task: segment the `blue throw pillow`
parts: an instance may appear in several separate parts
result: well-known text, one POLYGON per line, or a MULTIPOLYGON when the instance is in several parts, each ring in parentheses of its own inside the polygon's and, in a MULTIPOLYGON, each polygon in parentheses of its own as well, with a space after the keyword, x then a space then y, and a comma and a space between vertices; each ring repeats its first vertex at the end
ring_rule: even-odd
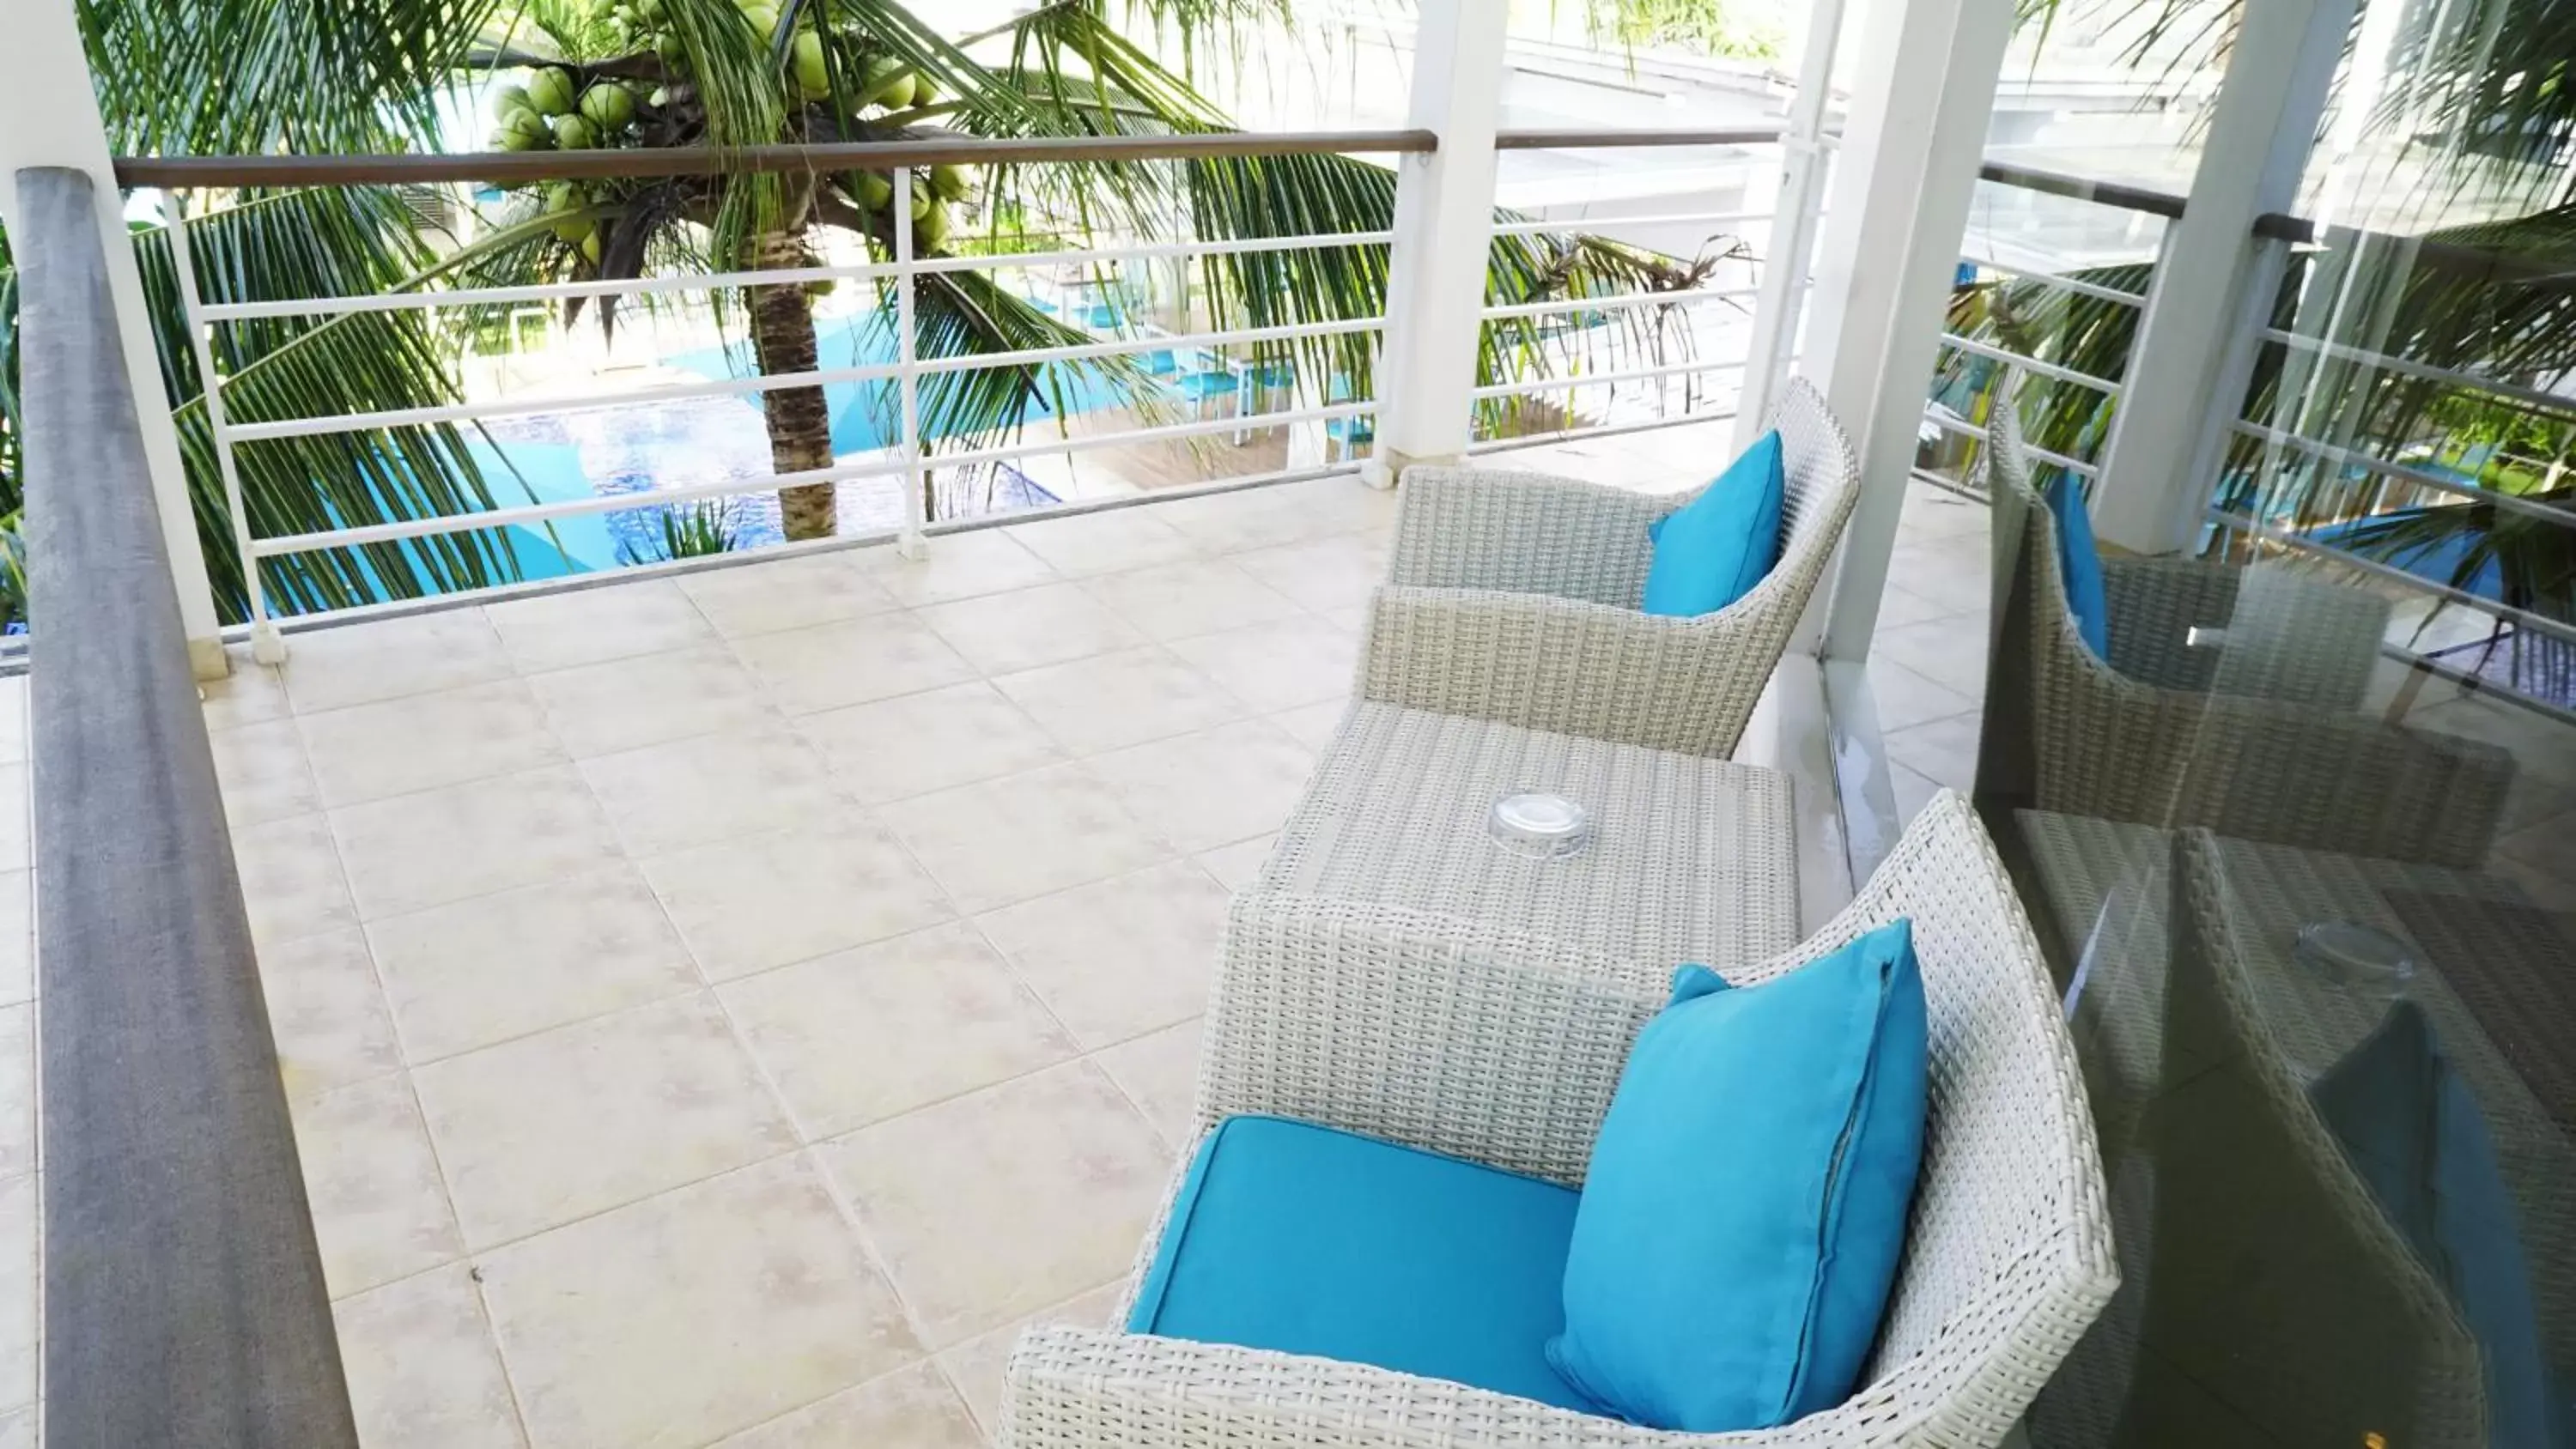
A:
POLYGON ((1679 970, 1672 1003, 1641 1031, 1599 1135, 1578 1207, 1564 1278, 1565 1330, 1547 1346, 1550 1364, 1602 1411, 1654 1428, 1704 1433, 1775 1427, 1844 1400, 1872 1346, 1903 1242, 1924 1131, 1928 1033, 1926 1007, 1907 922, 1899 920, 1771 982, 1733 990, 1701 965, 1679 970))
POLYGON ((1776 563, 1779 551, 1785 487, 1781 438, 1776 429, 1761 436, 1691 503, 1648 527, 1654 554, 1643 591, 1642 612, 1652 615, 1692 617, 1722 610, 1753 589, 1776 563))
POLYGON ((2044 499, 2055 521, 2059 566, 2069 605, 2082 639, 2096 656, 2108 660, 2107 597, 2100 557, 2082 494, 2071 474, 2060 472, 2049 486, 2044 499))

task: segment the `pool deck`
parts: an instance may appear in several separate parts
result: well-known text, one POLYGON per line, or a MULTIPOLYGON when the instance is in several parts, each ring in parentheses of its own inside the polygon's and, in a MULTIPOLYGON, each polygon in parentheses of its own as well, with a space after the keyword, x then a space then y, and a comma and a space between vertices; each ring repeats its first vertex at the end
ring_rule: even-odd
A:
MULTIPOLYGON (((986 1444, 1008 1345, 1027 1321, 1106 1315, 1182 1143, 1210 962, 1228 893, 1252 874, 1346 703, 1363 601, 1382 574, 1395 499, 1338 477, 975 531, 936 540, 926 563, 863 547, 299 633, 282 669, 246 664, 206 702, 349 1377, 368 1449, 986 1444)), ((1985 659, 1986 510, 1920 486, 1910 496, 1872 675, 1903 806, 1970 779, 1985 659)), ((0 964, 0 1447, 34 1442, 36 1157, 22 681, 1 681, 0 964)), ((1516 452, 1500 461, 1644 488, 1688 487, 1730 451, 1723 423, 1516 452)), ((2565 894, 2576 781, 2541 781, 2497 865, 2565 894)))

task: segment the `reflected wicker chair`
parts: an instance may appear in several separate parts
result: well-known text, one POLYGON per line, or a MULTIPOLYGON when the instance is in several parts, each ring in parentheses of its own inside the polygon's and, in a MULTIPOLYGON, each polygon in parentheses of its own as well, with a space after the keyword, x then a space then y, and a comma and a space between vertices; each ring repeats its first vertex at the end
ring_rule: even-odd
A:
MULTIPOLYGON (((2392 725, 2358 714, 2389 614, 2386 602, 2364 591, 2289 574, 2182 558, 2105 558, 2109 659, 2083 641, 2064 591, 2054 520, 2030 480, 2014 407, 1999 401, 1984 462, 1993 508, 1997 612, 1977 781, 1980 802, 2165 826, 2202 826, 2231 837, 2467 867, 2480 865, 2493 839, 2515 768, 2511 754, 2480 742, 2392 725)), ((2005 377, 1998 397, 2015 397, 2015 379, 2005 377)))
MULTIPOLYGON (((1802 948, 1738 975, 1740 983, 1777 976, 1898 916, 1912 917, 1931 1018, 1930 1122, 1906 1252, 1864 1385, 1845 1403, 1773 1431, 1703 1437, 1652 1430, 1448 1382, 1313 1357, 1068 1326, 1035 1327, 1021 1337, 1007 1369, 999 1436, 1002 1446, 1173 1449, 1369 1446, 1996 1445, 2117 1286, 2098 1152, 2057 998, 2029 926, 1985 834, 1962 797, 1947 793, 1930 805, 1851 906, 1802 948)), ((1626 961, 1512 932, 1285 894, 1248 892, 1234 902, 1207 1031, 1195 1123, 1203 1133, 1229 1114, 1268 1113, 1322 1123, 1573 1185, 1583 1181, 1592 1144, 1637 1031, 1665 1003, 1670 962, 1626 961)), ((1114 1320, 1123 1325, 1162 1228, 1156 1225, 1114 1320)))
POLYGON ((1404 473, 1389 579, 1372 600, 1358 688, 1366 699, 1565 734, 1722 758, 1730 756, 1845 525, 1858 493, 1858 468, 1846 436, 1809 383, 1791 380, 1769 418, 1783 436, 1786 485, 1781 556, 1756 589, 1723 611, 1697 618, 1651 617, 1638 612, 1653 551, 1645 530, 1698 494, 1659 495, 1532 473, 1417 467, 1404 473))

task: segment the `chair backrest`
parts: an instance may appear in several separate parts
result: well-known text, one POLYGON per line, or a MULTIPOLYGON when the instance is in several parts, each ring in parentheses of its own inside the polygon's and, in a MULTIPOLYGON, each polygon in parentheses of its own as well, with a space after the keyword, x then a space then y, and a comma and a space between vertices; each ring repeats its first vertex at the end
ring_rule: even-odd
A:
POLYGON ((1804 378, 1788 378, 1768 410, 1767 422, 1782 435, 1784 486, 1781 547, 1777 564, 1749 598, 1777 590, 1793 591, 1796 601, 1790 612, 1802 611, 1856 504, 1860 485, 1860 467, 1848 437, 1817 389, 1804 378))
POLYGON ((1849 907, 1795 955, 1765 969, 1782 972, 1897 918, 1910 918, 1928 1006, 1931 1052, 1925 1152, 1904 1254, 1864 1387, 1832 1413, 1858 1422, 1865 1441, 1996 1444, 2118 1286, 2108 1206, 2095 1131, 2058 997, 2033 931, 1991 842, 1963 796, 1944 791, 1922 813, 1849 907))

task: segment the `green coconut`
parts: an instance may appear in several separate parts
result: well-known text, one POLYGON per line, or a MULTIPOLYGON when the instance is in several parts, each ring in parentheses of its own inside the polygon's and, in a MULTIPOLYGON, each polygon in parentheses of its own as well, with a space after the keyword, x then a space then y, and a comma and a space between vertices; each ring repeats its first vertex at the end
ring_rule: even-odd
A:
POLYGON ((662 86, 656 86, 647 97, 647 104, 656 108, 666 107, 670 102, 670 92, 668 87, 662 86))
POLYGON ((575 99, 574 81, 569 72, 553 68, 538 70, 532 77, 527 87, 528 102, 533 109, 546 116, 562 116, 572 112, 575 99))
POLYGON ((941 201, 954 201, 963 198, 970 189, 971 175, 964 166, 941 162, 931 167, 929 175, 930 188, 941 201))
POLYGON ((602 236, 595 227, 579 242, 579 249, 583 258, 595 268, 600 262, 602 254, 602 236))
POLYGON ((532 106, 528 90, 522 86, 513 84, 503 86, 494 92, 491 109, 496 120, 507 121, 513 112, 531 110, 532 106))
POLYGON ((817 92, 828 93, 830 81, 829 69, 823 43, 819 35, 806 30, 796 35, 793 43, 792 56, 794 75, 799 86, 810 95, 817 92))
POLYGON ((908 104, 915 107, 928 106, 935 102, 939 94, 932 78, 925 74, 916 72, 911 75, 914 84, 912 93, 908 98, 908 104))
POLYGON ((580 113, 597 132, 604 134, 620 131, 632 121, 635 109, 634 96, 620 84, 604 83, 593 86, 582 95, 579 106, 580 113))
POLYGON ((880 56, 872 59, 863 67, 859 101, 861 105, 881 104, 890 109, 897 109, 909 104, 914 90, 911 74, 898 63, 889 58, 880 56))
POLYGON ((579 115, 566 114, 553 117, 550 124, 556 147, 566 150, 588 149, 596 145, 599 139, 592 126, 579 115))
POLYGON ((915 230, 915 251, 934 251, 944 246, 950 234, 950 215, 946 205, 935 205, 919 218, 915 230))
POLYGON ((578 246, 595 231, 595 224, 586 217, 573 216, 554 223, 552 230, 556 238, 567 245, 578 246))
POLYGON ((745 8, 741 12, 744 18, 761 37, 766 38, 773 36, 777 29, 779 16, 775 7, 763 4, 745 8))
POLYGON ((559 182, 549 185, 545 193, 544 212, 549 215, 568 213, 579 209, 584 203, 584 192, 575 182, 559 182))
POLYGON ((910 190, 909 209, 910 217, 917 222, 925 218, 936 203, 937 199, 931 187, 917 175, 910 190))
POLYGON ((894 186, 886 174, 872 171, 857 172, 853 192, 863 208, 871 212, 882 212, 891 204, 894 186))

